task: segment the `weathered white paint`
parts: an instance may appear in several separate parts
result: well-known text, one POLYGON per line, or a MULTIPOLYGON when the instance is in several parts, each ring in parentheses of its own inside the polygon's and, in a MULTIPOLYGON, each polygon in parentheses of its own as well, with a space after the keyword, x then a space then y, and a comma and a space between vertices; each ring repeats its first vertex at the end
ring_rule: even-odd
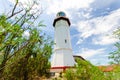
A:
POLYGON ((55 49, 63 48, 67 48, 71 49, 71 43, 70 39, 69 26, 67 22, 68 21, 62 20, 60 20, 56 22, 55 29, 55 49), (66 39, 66 44, 65 42, 66 39))

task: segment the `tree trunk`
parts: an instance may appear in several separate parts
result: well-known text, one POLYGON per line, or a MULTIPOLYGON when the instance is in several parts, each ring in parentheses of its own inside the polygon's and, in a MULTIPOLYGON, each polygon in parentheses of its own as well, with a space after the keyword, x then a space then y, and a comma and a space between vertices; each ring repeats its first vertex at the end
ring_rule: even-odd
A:
POLYGON ((0 79, 2 77, 5 67, 7 60, 3 60, 1 65, 0 66, 0 79))

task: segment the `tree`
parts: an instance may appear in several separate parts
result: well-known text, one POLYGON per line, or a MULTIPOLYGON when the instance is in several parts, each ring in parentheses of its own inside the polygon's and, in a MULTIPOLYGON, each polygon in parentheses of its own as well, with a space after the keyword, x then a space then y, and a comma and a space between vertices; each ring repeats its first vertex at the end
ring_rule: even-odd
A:
MULTIPOLYGON (((110 56, 108 58, 112 60, 111 63, 114 64, 120 64, 120 42, 117 42, 117 44, 116 42, 114 46, 116 47, 116 51, 110 53, 110 56)), ((116 38, 120 39, 120 28, 119 28, 114 32, 113 33, 116 37, 116 38)))
MULTIPOLYGON (((44 75, 45 75, 46 77, 49 72, 50 65, 48 59, 49 59, 52 52, 51 44, 47 44, 49 43, 45 44, 43 44, 29 45, 29 49, 28 47, 26 50, 26 47, 23 51, 28 53, 22 53, 24 52, 22 52, 14 57, 10 60, 9 59, 8 64, 10 64, 12 65, 10 65, 5 68, 4 75, 5 78, 3 79, 10 79, 10 80, 14 79, 29 80, 27 79, 32 80, 36 77, 34 76, 38 76, 40 77, 44 75), (28 49, 30 51, 28 52, 27 49, 28 49), (31 56, 29 55, 34 54, 31 56), (43 48, 38 48, 41 47, 43 48), (14 61, 15 59, 15 63, 14 61), (11 70, 12 68, 12 72, 11 70), (35 49, 37 50, 34 50, 35 49), (12 61, 12 64, 11 63, 12 61)), ((47 42, 43 42, 45 43, 47 42)))
POLYGON ((38 27, 44 26, 40 20, 40 22, 36 22, 36 20, 40 17, 38 16, 42 13, 41 9, 36 9, 35 6, 37 6, 39 2, 39 0, 33 0, 32 4, 28 4, 28 6, 26 7, 22 4, 17 0, 13 7, 11 11, 9 14, 3 13, 5 14, 0 15, 0 59, 0 78, 10 80, 15 79, 13 80, 17 79, 28 80, 26 79, 30 78, 32 79, 34 75, 31 74, 35 73, 35 75, 40 76, 44 75, 47 73, 47 69, 50 67, 48 58, 49 59, 52 52, 52 41, 49 39, 43 36, 45 36, 46 35, 41 35, 42 32, 38 27), (27 32, 28 34, 26 35, 23 33, 27 32))
POLYGON ((117 42, 115 45, 115 47, 118 49, 115 51, 110 53, 109 59, 112 59, 111 63, 114 64, 120 64, 120 43, 117 42))

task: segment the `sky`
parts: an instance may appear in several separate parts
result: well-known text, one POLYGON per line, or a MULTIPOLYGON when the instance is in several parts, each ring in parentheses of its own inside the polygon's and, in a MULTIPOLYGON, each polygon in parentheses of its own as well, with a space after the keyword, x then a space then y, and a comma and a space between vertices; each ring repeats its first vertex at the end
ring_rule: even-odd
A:
MULTIPOLYGON (((41 29, 47 34, 47 35, 52 37, 53 41, 54 39, 54 30, 53 23, 54 19, 56 16, 57 12, 62 11, 64 11, 69 19, 70 19, 71 24, 70 28, 70 32, 72 47, 74 56, 75 55, 79 55, 81 56, 95 65, 109 65, 107 64, 111 61, 108 58, 110 52, 112 52, 116 49, 114 45, 115 43, 119 41, 119 40, 114 37, 112 33, 114 31, 118 28, 120 27, 120 0, 40 0, 40 5, 37 6, 37 8, 41 8, 42 6, 43 12, 40 16, 40 19, 38 20, 43 20, 43 24, 44 24, 47 26, 41 29)), ((14 3, 14 0, 0 0, 0 14, 1 14, 7 11, 10 7, 7 6, 14 3)), ((25 3, 31 2, 31 0, 19 0, 20 2, 25 3)))

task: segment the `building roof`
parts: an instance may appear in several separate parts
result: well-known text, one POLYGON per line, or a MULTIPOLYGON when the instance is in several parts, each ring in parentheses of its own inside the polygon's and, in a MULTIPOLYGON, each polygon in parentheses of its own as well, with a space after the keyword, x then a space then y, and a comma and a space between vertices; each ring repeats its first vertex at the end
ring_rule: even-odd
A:
POLYGON ((114 65, 101 66, 98 66, 99 69, 104 72, 110 72, 114 70, 115 68, 119 66, 119 65, 114 64, 114 65))
POLYGON ((86 60, 81 56, 77 55, 73 55, 74 59, 77 58, 81 59, 82 60, 86 60))

